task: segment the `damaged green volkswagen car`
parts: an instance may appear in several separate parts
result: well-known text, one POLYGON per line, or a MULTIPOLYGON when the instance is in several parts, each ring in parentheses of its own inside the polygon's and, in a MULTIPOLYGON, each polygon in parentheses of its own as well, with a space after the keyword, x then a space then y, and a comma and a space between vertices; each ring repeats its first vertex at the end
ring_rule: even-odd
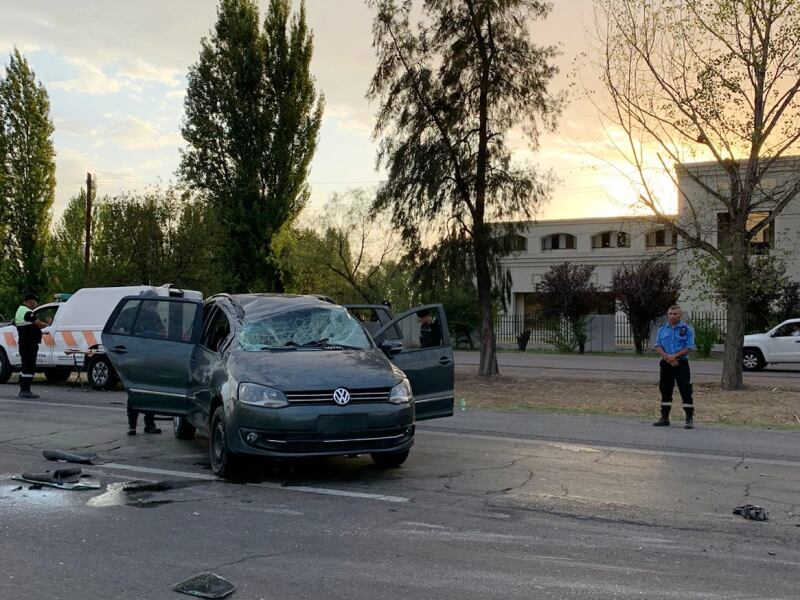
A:
POLYGON ((179 438, 192 438, 196 432, 208 436, 211 469, 222 478, 234 475, 244 455, 271 457, 306 457, 369 453, 379 466, 396 467, 405 461, 414 442, 415 421, 453 415, 453 358, 443 306, 427 304, 393 318, 384 307, 360 307, 357 313, 319 297, 264 294, 216 295, 205 302, 175 297, 130 296, 121 300, 104 327, 102 342, 125 387, 132 409, 174 416, 174 434, 179 438), (421 342, 419 313, 433 316, 438 340, 421 342))

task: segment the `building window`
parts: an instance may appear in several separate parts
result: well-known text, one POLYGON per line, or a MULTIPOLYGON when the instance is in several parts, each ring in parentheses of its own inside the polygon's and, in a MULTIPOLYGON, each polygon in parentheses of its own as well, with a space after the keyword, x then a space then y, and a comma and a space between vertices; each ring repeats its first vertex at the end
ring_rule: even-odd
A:
POLYGON ((629 237, 627 233, 616 231, 608 231, 597 234, 592 237, 592 249, 605 248, 626 248, 630 247, 629 237))
MULTIPOLYGON (((774 222, 769 225, 758 232, 754 238, 750 240, 750 247, 752 253, 759 254, 768 253, 774 245, 774 222)), ((717 216, 717 248, 726 253, 730 253, 731 223, 729 213, 719 213, 717 216)), ((748 215, 746 227, 749 232, 751 230, 769 216, 769 212, 753 212, 748 215)))
POLYGON ((574 235, 562 233, 548 235, 542 238, 542 251, 561 250, 574 250, 576 247, 576 238, 574 235))
POLYGON ((676 241, 674 233, 670 230, 665 228, 654 230, 647 233, 645 240, 647 248, 664 247, 672 247, 676 245, 676 241))
POLYGON ((509 252, 527 252, 527 238, 523 236, 519 235, 509 235, 507 239, 508 249, 509 252))

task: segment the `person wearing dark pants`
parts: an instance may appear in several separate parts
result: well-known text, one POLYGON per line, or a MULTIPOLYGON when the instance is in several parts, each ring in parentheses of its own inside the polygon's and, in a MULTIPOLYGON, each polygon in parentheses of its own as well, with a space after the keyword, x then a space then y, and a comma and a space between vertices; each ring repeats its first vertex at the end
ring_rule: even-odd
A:
POLYGON ((682 320, 682 309, 677 305, 673 305, 667 313, 668 323, 659 328, 656 340, 655 349, 661 357, 660 368, 659 388, 661 396, 661 418, 652 425, 659 426, 669 426, 674 389, 676 382, 678 387, 686 417, 685 429, 694 429, 693 421, 694 409, 692 383, 688 355, 695 348, 694 333, 692 328, 682 320))
POLYGON ((36 365, 39 345, 42 339, 41 329, 46 328, 48 324, 36 318, 33 312, 38 305, 38 298, 33 294, 26 294, 21 305, 15 314, 14 323, 17 329, 18 345, 21 361, 21 369, 19 379, 20 391, 18 397, 32 399, 40 397, 31 391, 31 387, 36 369, 36 365))
MULTIPOLYGON (((161 433, 161 429, 156 426, 155 421, 154 414, 150 412, 144 412, 144 433, 158 434, 161 433)), ((129 425, 128 435, 136 435, 136 430, 139 412, 130 408, 130 401, 128 401, 127 409, 128 427, 129 425)))

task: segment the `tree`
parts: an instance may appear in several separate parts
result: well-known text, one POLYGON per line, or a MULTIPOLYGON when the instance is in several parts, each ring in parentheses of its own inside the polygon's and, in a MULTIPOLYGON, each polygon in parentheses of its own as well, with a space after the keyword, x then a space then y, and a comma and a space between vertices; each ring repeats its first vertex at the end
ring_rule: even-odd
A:
POLYGON ((376 13, 373 28, 378 65, 367 95, 381 102, 374 134, 381 141, 377 161, 387 167, 388 179, 379 189, 374 208, 390 208, 393 220, 408 247, 430 246, 429 240, 451 237, 467 239, 474 266, 479 309, 481 350, 479 374, 498 374, 493 318, 493 280, 503 248, 490 221, 530 218, 533 209, 548 195, 550 181, 528 165, 516 163, 506 142, 510 130, 523 129, 532 148, 537 149, 540 129, 554 127, 562 99, 547 90, 557 70, 552 64, 557 49, 531 43, 528 28, 533 20, 547 17, 551 3, 541 0, 422 0, 426 21, 414 27, 410 24, 411 3, 394 0, 369 0, 376 13))
POLYGON ((787 281, 782 288, 780 296, 777 301, 777 318, 781 321, 800 316, 800 282, 794 281, 787 281))
POLYGON ((597 289, 591 280, 595 266, 566 263, 555 265, 542 275, 537 291, 545 313, 567 321, 571 338, 582 355, 587 340, 586 323, 586 318, 593 310, 597 302, 597 289))
POLYGON ((52 140, 53 129, 48 95, 43 85, 36 82, 35 75, 25 58, 15 48, 0 85, 0 190, 6 227, 2 251, 2 271, 3 305, 8 308, 17 304, 23 293, 30 291, 44 294, 47 290, 45 260, 55 188, 55 153, 52 140))
POLYGON ((728 390, 742 388, 742 353, 746 304, 750 293, 748 269, 752 241, 769 227, 800 189, 800 176, 795 168, 784 183, 771 190, 764 182, 780 165, 779 159, 795 148, 800 137, 800 107, 798 103, 800 56, 797 32, 800 27, 799 0, 599 0, 598 32, 603 46, 602 80, 612 102, 604 114, 627 135, 624 155, 637 168, 640 203, 680 236, 687 247, 706 257, 717 271, 718 289, 727 309, 726 341, 723 360, 722 387, 728 390), (651 156, 676 184, 681 176, 703 192, 701 202, 679 185, 680 201, 687 207, 680 222, 667 213, 649 178, 651 156), (710 183, 701 170, 685 165, 673 170, 672 166, 698 154, 711 159, 726 182, 724 186, 710 183), (720 210, 726 213, 726 248, 713 244, 716 222, 708 228, 708 217, 720 210), (765 210, 769 215, 755 225, 751 216, 765 210))
POLYGON ((170 283, 182 287, 201 290, 207 294, 220 291, 220 277, 212 258, 218 251, 218 229, 212 213, 205 204, 187 197, 175 188, 162 189, 157 187, 140 194, 125 193, 114 198, 106 198, 97 204, 90 284, 104 286, 137 285, 159 285, 170 283))
MULTIPOLYGON (((84 285, 84 253, 85 233, 86 193, 84 189, 77 195, 72 197, 52 233, 47 254, 47 261, 51 292, 64 292, 73 293, 84 285)), ((96 219, 97 210, 95 206, 93 210, 96 219)))
POLYGON ((656 259, 647 259, 632 265, 621 265, 615 269, 612 275, 611 290, 616 300, 627 317, 631 327, 636 352, 641 355, 644 350, 644 343, 649 337, 652 324, 659 317, 665 314, 670 306, 676 302, 681 288, 679 279, 673 276, 669 263, 656 259))
POLYGON ((297 291, 324 293, 346 301, 368 303, 379 303, 387 299, 385 284, 392 279, 395 271, 401 268, 396 260, 399 247, 399 240, 393 229, 380 215, 371 211, 372 200, 364 189, 352 189, 343 194, 335 194, 313 218, 314 229, 302 228, 288 231, 273 248, 280 254, 286 277, 293 280, 297 291), (342 295, 334 295, 335 290, 342 295))
POLYGON ((750 294, 747 300, 746 309, 746 332, 751 333, 763 332, 770 328, 774 317, 773 307, 780 299, 785 286, 788 282, 785 265, 773 255, 761 255, 753 258, 749 265, 749 279, 755 283, 750 286, 750 294))
POLYGON ((310 162, 316 148, 324 101, 317 96, 310 70, 312 37, 306 23, 304 3, 290 21, 290 0, 269 0, 263 29, 259 29, 259 13, 254 0, 221 0, 214 32, 210 39, 202 39, 199 61, 189 69, 182 134, 188 145, 182 153, 180 172, 190 188, 199 192, 213 207, 223 233, 222 246, 218 256, 224 258, 225 288, 232 292, 257 291, 281 291, 283 286, 271 250, 271 241, 285 224, 293 220, 305 204, 309 193, 306 181, 310 162))

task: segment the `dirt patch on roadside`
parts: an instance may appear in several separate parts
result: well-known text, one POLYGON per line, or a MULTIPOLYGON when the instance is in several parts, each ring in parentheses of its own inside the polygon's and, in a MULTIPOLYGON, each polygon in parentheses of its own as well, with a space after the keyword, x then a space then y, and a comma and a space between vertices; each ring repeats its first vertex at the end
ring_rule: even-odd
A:
MULTIPOLYGON (((656 383, 610 380, 581 380, 557 378, 542 378, 536 379, 501 376, 489 380, 457 373, 455 385, 457 411, 463 398, 467 410, 471 408, 492 410, 560 412, 570 414, 597 414, 643 418, 658 417, 660 398, 656 383)), ((705 383, 694 383, 695 421, 783 428, 800 428, 800 390, 775 387, 750 387, 746 390, 730 392, 721 390, 719 384, 705 383)), ((676 388, 672 418, 682 421, 684 413, 680 407, 680 397, 676 388)))

